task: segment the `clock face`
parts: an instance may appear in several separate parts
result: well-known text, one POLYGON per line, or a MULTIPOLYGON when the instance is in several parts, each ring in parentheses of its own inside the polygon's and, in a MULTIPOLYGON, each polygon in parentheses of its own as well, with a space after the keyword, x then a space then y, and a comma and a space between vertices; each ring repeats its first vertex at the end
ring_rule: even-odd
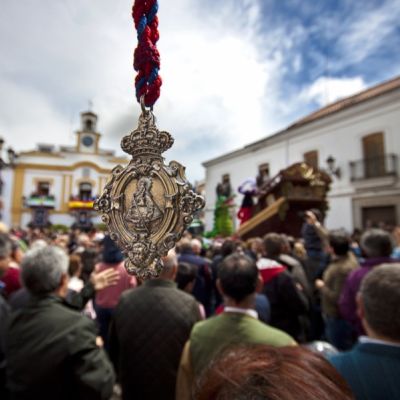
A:
POLYGON ((89 147, 93 145, 94 141, 92 137, 90 136, 84 136, 82 139, 82 144, 87 147, 89 147))

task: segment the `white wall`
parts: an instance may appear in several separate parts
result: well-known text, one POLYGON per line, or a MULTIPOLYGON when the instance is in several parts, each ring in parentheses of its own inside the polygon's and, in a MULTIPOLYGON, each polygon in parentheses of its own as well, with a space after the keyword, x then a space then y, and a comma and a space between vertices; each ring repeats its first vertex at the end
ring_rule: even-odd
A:
MULTIPOLYGON (((329 156, 333 156, 342 173, 340 179, 334 177, 329 195, 330 207, 326 223, 330 229, 343 227, 350 231, 354 228, 354 222, 352 206, 352 199, 360 189, 350 179, 350 173, 349 162, 363 159, 362 146, 362 137, 375 132, 384 132, 386 154, 393 153, 397 154, 400 162, 400 90, 399 90, 342 111, 314 122, 292 130, 269 140, 262 149, 251 152, 252 145, 247 146, 232 157, 225 157, 212 163, 206 170, 206 230, 212 229, 213 219, 213 211, 216 199, 215 188, 221 180, 223 174, 230 174, 232 187, 236 191, 238 186, 248 177, 255 177, 258 172, 258 166, 263 163, 269 163, 271 176, 290 165, 303 160, 304 153, 313 150, 318 150, 320 168, 327 168, 326 160, 329 156)), ((379 196, 379 189, 371 185, 362 188, 364 196, 379 196)), ((396 179, 387 190, 393 195, 398 194, 400 204, 400 180, 396 179)), ((238 207, 241 203, 242 197, 239 193, 234 201, 238 207)), ((400 168, 397 173, 400 177, 400 168)))

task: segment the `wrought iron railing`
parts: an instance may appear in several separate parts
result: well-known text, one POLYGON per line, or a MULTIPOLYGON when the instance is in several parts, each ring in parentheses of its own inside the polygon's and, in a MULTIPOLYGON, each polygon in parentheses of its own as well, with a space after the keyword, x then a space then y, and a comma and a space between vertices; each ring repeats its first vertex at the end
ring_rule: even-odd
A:
POLYGON ((395 154, 387 154, 382 156, 364 159, 350 162, 350 176, 352 181, 356 181, 360 180, 376 178, 388 176, 398 176, 398 156, 395 154))

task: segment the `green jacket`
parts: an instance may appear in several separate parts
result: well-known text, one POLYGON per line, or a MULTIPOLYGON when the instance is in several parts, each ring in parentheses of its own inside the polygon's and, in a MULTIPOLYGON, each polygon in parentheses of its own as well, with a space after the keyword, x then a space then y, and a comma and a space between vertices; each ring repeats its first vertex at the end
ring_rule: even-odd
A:
POLYGON ((114 374, 112 366, 103 350, 96 345, 97 330, 93 321, 68 307, 61 298, 54 296, 48 296, 40 298, 31 298, 27 307, 12 313, 6 334, 7 385, 12 399, 55 399, 59 400, 68 399, 107 399, 111 397, 114 381, 114 374))
POLYGON ((219 352, 230 345, 239 343, 254 344, 264 344, 278 347, 283 346, 294 345, 296 341, 284 332, 267 325, 252 317, 241 313, 224 312, 223 314, 195 324, 190 337, 190 352, 193 371, 196 376, 202 371, 219 352))

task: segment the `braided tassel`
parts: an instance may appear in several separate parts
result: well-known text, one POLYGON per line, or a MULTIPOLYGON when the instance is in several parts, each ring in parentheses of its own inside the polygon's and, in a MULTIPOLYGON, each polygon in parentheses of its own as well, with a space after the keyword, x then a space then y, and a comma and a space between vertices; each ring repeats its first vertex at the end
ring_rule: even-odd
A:
POLYGON ((141 96, 144 96, 144 104, 148 107, 152 107, 160 95, 160 89, 162 82, 161 78, 158 73, 160 68, 160 56, 156 44, 159 38, 157 13, 158 9, 158 4, 157 0, 135 0, 132 10, 132 15, 137 32, 138 44, 134 52, 134 68, 137 73, 135 80, 136 94, 137 100, 140 101, 141 96))

